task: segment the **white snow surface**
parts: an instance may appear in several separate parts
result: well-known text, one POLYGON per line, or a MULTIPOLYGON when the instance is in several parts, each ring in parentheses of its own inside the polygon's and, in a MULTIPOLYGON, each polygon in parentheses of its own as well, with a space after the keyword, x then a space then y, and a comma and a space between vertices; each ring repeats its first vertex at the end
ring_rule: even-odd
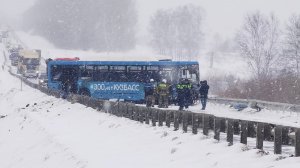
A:
MULTIPOLYGON (((276 168, 298 168, 300 164, 300 158, 287 157, 295 152, 293 148, 284 146, 282 155, 273 155, 273 143, 265 143, 265 153, 255 149, 255 139, 249 139, 248 147, 239 143, 239 137, 235 137, 234 146, 228 146, 223 133, 220 142, 215 141, 212 134, 205 136, 200 133, 194 136, 191 132, 184 133, 180 130, 174 132, 172 128, 162 127, 154 127, 127 119, 114 116, 92 109, 76 103, 72 104, 65 100, 48 96, 25 85, 20 91, 20 80, 10 75, 6 66, 4 69, 0 69, 0 115, 6 117, 0 119, 0 168, 91 168, 108 167, 129 168, 142 167, 169 168, 195 167, 208 168, 265 168, 269 167, 276 168)), ((203 112, 220 116, 263 121, 300 127, 300 118, 298 113, 264 110, 260 112, 256 112, 250 109, 238 112, 224 105, 208 103, 207 110, 203 112)), ((200 112, 200 107, 197 105, 189 109, 196 112, 200 112)), ((0 54, 0 65, 4 64, 4 57, 0 54)))

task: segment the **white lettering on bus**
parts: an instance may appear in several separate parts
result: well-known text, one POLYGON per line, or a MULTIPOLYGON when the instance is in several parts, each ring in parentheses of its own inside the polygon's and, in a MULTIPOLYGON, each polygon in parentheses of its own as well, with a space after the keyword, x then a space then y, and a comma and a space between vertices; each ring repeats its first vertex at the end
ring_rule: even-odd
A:
POLYGON ((103 91, 109 90, 124 91, 139 91, 139 85, 137 84, 127 85, 129 84, 114 84, 109 86, 105 86, 105 84, 94 84, 93 87, 94 90, 103 91))

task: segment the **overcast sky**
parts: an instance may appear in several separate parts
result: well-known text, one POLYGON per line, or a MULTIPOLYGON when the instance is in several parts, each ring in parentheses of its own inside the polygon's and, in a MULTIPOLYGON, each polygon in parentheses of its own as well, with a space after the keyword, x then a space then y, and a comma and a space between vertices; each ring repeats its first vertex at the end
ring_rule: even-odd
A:
MULTIPOLYGON (((136 0, 137 4, 137 8, 139 13, 139 24, 140 34, 143 34, 147 31, 146 26, 148 24, 150 16, 158 9, 167 9, 174 8, 181 5, 190 4, 195 4, 200 6, 204 9, 205 13, 205 19, 204 24, 205 32, 207 36, 211 36, 217 33, 224 37, 232 37, 237 30, 241 25, 244 17, 246 13, 251 12, 258 10, 266 14, 273 12, 277 16, 278 16, 282 24, 283 25, 292 13, 300 14, 300 0, 136 0)), ((4 15, 9 18, 13 17, 15 18, 19 16, 37 0, 0 0, 0 15, 4 15)))
POLYGON ((145 25, 149 22, 148 18, 158 9, 167 9, 186 4, 195 4, 200 6, 205 10, 205 15, 204 28, 207 36, 212 36, 216 33, 219 33, 224 38, 228 37, 232 37, 235 33, 241 26, 242 22, 245 15, 250 12, 254 12, 258 10, 265 14, 268 14, 272 12, 279 18, 283 26, 286 21, 293 13, 300 14, 300 0, 137 0, 137 5, 139 10, 141 14, 140 19, 141 25, 145 25))

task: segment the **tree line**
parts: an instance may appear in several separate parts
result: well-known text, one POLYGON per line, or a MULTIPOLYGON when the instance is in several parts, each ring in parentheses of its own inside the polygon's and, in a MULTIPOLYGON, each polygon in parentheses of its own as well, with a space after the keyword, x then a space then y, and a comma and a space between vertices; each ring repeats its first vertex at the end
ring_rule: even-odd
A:
POLYGON ((120 51, 130 49, 135 46, 135 32, 137 21, 137 17, 134 0, 51 0, 40 0, 24 14, 24 22, 23 24, 24 28, 44 37, 58 47, 69 49, 94 49, 100 51, 120 51))
POLYGON ((151 19, 150 23, 149 30, 152 36, 151 45, 159 54, 172 56, 173 60, 197 60, 197 58, 203 38, 202 26, 203 14, 202 9, 199 7, 191 5, 186 5, 178 8, 166 10, 158 10, 155 14, 151 19))
MULTIPOLYGON (((27 30, 47 38, 51 42, 58 47, 69 49, 94 49, 100 51, 123 51, 133 49, 136 44, 136 37, 137 15, 136 8, 134 0, 44 0, 40 0, 24 14, 24 18, 23 27, 27 30)), ((186 5, 171 10, 160 10, 155 13, 150 22, 149 27, 149 31, 151 35, 151 45, 156 52, 165 55, 171 55, 176 60, 187 60, 196 59, 199 52, 200 45, 203 38, 202 28, 201 26, 203 17, 201 8, 193 5, 186 5)))
POLYGON ((226 97, 243 98, 257 99, 269 101, 273 101, 296 104, 300 104, 300 76, 299 72, 300 54, 300 15, 292 15, 286 24, 285 29, 280 29, 279 21, 274 14, 264 15, 258 11, 256 12, 247 14, 244 19, 244 23, 237 34, 236 39, 238 46, 238 50, 240 54, 247 62, 250 68, 252 76, 249 80, 245 81, 239 80, 232 76, 227 77, 225 84, 225 89, 219 90, 219 94, 226 97))

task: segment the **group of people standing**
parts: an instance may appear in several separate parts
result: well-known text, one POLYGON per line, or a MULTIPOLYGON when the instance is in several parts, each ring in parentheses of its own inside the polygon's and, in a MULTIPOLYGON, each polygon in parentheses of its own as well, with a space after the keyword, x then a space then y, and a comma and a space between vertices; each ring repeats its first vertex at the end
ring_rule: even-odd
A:
MULTIPOLYGON (((158 102, 158 107, 161 108, 168 108, 169 104, 169 96, 172 89, 171 90, 170 84, 168 84, 166 79, 164 79, 160 82, 159 83, 155 82, 152 78, 149 83, 145 85, 146 105, 148 107, 154 107, 157 98, 158 102)), ((177 102, 179 106, 179 110, 187 109, 192 103, 193 101, 193 97, 192 90, 193 86, 188 79, 180 79, 179 83, 177 84, 176 85, 177 98, 177 102)), ((200 99, 202 106, 202 110, 205 110, 206 106, 207 98, 209 87, 206 80, 202 81, 200 81, 200 85, 199 89, 200 99)))

